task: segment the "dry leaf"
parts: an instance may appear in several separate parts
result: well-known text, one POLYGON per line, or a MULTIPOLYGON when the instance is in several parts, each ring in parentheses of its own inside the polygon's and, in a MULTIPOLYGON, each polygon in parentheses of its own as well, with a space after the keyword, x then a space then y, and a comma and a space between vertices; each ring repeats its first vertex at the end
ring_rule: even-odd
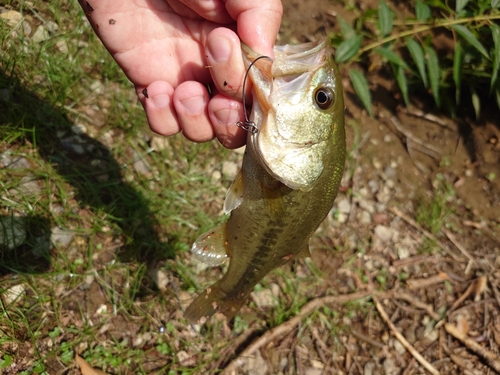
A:
POLYGON ((98 369, 95 369, 91 366, 82 358, 77 354, 76 353, 75 358, 77 363, 82 373, 82 375, 107 375, 106 373, 98 369))
POLYGON ((473 296, 474 294, 474 301, 478 301, 479 300, 482 293, 483 293, 487 283, 487 277, 485 276, 480 276, 476 281, 474 285, 473 296))
POLYGON ((457 322, 456 326, 459 331, 465 336, 468 335, 469 330, 470 328, 467 320, 463 315, 459 315, 457 318, 457 322))

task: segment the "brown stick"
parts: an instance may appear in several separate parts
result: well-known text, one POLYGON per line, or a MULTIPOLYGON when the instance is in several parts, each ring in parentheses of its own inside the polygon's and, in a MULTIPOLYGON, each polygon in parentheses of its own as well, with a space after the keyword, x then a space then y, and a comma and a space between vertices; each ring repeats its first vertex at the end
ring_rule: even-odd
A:
POLYGON ((440 375, 439 371, 434 367, 426 360, 423 357, 420 353, 415 350, 413 346, 409 343, 399 331, 389 318, 387 314, 380 303, 377 297, 372 296, 372 300, 373 300, 378 311, 382 318, 389 327, 393 334, 418 362, 433 375, 440 375))
POLYGON ((241 352, 239 356, 232 361, 222 372, 221 375, 229 375, 241 365, 241 359, 251 355, 256 351, 274 339, 290 331, 294 327, 299 324, 302 319, 320 306, 335 304, 343 304, 355 300, 367 297, 371 295, 371 290, 346 295, 332 296, 326 296, 312 300, 302 307, 299 314, 282 324, 264 333, 261 337, 257 339, 241 352))
POLYGON ((458 340, 462 342, 468 349, 474 352, 480 356, 485 359, 486 363, 497 372, 500 372, 500 361, 499 357, 492 352, 483 347, 473 340, 458 330, 453 324, 447 323, 444 327, 447 332, 458 340))

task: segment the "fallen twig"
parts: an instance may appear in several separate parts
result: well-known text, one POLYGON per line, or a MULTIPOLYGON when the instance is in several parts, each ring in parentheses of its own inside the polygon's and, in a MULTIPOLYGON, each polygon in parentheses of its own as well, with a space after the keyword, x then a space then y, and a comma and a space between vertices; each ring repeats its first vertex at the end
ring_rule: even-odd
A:
POLYGON ((299 324, 302 319, 320 306, 335 304, 341 304, 345 303, 370 296, 372 293, 370 290, 346 295, 334 296, 326 296, 312 300, 302 307, 299 314, 282 324, 268 331, 249 345, 248 347, 241 352, 239 356, 232 361, 222 372, 221 375, 229 374, 241 365, 241 359, 251 355, 256 351, 274 339, 290 331, 294 327, 299 324))
POLYGON ((394 335, 400 342, 420 364, 432 374, 435 375, 440 375, 439 371, 434 367, 418 352, 415 349, 404 337, 398 330, 396 326, 392 323, 384 309, 380 303, 377 297, 372 296, 372 300, 373 300, 378 311, 382 318, 389 327, 394 335))
POLYGON ((446 235, 448 239, 452 242, 459 251, 466 256, 469 260, 477 265, 478 265, 478 263, 472 255, 458 242, 452 233, 445 229, 443 229, 444 234, 446 235))
POLYGON ((418 300, 412 296, 406 293, 402 292, 397 292, 393 294, 396 299, 401 299, 406 301, 418 308, 421 309, 425 310, 429 315, 429 316, 435 320, 440 320, 440 316, 433 310, 432 306, 426 304, 418 300))
POLYGON ((424 289, 435 284, 438 284, 443 282, 449 280, 447 273, 443 272, 441 272, 436 275, 425 278, 411 279, 405 281, 410 289, 424 289))
POLYGON ((499 357, 492 352, 483 347, 479 344, 458 330, 453 324, 447 323, 444 327, 447 332, 458 340, 462 342, 468 349, 474 352, 480 356, 485 359, 486 362, 491 368, 500 373, 500 361, 499 357))

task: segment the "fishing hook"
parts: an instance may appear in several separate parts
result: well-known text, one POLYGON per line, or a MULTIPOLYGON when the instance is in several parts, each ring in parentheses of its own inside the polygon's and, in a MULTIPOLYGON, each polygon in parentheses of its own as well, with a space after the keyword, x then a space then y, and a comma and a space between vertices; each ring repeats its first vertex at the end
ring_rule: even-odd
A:
POLYGON ((244 130, 253 134, 256 134, 258 131, 258 129, 254 122, 249 120, 248 115, 246 111, 245 98, 245 91, 246 81, 248 77, 249 72, 252 67, 259 59, 266 58, 271 59, 270 57, 263 55, 258 57, 249 65, 249 66, 246 71, 242 87, 242 101, 243 107, 245 110, 245 121, 239 121, 235 124, 244 130))

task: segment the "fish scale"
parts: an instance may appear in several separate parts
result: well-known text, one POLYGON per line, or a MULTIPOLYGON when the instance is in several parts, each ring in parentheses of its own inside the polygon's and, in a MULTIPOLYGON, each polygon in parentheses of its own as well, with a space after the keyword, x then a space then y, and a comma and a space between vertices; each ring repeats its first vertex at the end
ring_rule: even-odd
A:
MULTIPOLYGON (((271 271, 294 259, 309 256, 308 241, 332 207, 342 176, 345 160, 344 106, 341 80, 338 69, 333 61, 331 48, 327 39, 317 43, 275 48, 275 59, 272 63, 267 59, 257 60, 248 73, 253 83, 253 106, 250 120, 257 131, 249 132, 241 170, 229 190, 226 199, 225 207, 230 213, 229 221, 199 237, 192 247, 192 254, 202 260, 210 260, 211 265, 229 258, 229 267, 223 277, 199 295, 186 309, 185 316, 189 322, 194 323, 217 312, 223 313, 230 320, 244 304, 256 284, 271 271)), ((247 67, 260 56, 244 45, 243 54, 247 67)))

